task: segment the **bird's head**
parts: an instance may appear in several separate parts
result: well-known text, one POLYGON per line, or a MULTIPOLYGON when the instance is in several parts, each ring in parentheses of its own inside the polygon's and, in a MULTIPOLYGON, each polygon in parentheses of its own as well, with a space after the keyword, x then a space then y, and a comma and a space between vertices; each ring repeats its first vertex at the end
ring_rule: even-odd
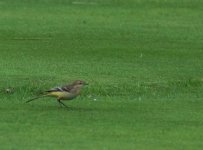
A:
POLYGON ((88 83, 82 80, 76 80, 72 82, 71 87, 72 87, 71 92, 76 94, 77 95, 81 94, 80 93, 81 88, 86 85, 88 85, 88 83))
POLYGON ((88 83, 82 80, 76 80, 74 81, 73 81, 72 85, 76 87, 82 87, 86 85, 88 85, 88 83))

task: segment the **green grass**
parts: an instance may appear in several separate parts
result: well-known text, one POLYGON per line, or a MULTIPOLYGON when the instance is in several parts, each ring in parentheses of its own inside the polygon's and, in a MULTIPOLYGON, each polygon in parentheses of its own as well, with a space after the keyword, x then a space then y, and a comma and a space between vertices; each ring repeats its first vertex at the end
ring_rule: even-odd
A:
POLYGON ((203 2, 199 0, 116 0, 88 0, 81 1, 65 0, 14 0, 0 0, 0 97, 0 149, 10 150, 17 149, 28 149, 32 150, 41 149, 74 149, 121 150, 125 149, 154 150, 181 150, 202 149, 203 131, 203 103, 202 99, 203 93, 203 37, 203 2), (68 83, 75 79, 82 79, 87 81, 91 84, 83 90, 82 96, 73 101, 66 102, 70 109, 60 108, 56 101, 48 98, 25 104, 26 100, 38 94, 44 90, 61 84, 68 83), (5 89, 10 87, 15 89, 13 93, 6 93, 5 89))

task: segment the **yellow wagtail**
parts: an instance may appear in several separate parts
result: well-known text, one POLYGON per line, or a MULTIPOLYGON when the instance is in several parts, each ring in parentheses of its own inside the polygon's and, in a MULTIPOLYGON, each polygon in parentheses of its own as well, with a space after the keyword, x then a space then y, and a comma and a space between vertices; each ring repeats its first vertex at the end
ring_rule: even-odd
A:
POLYGON ((60 106, 61 104, 65 106, 66 108, 67 106, 62 102, 60 101, 63 100, 71 100, 77 97, 80 93, 81 89, 84 85, 88 85, 85 81, 79 80, 77 80, 75 81, 70 84, 60 87, 53 88, 44 92, 46 93, 42 95, 31 99, 27 101, 26 102, 26 103, 30 102, 39 98, 46 97, 53 97, 57 98, 58 103, 59 101, 60 106))

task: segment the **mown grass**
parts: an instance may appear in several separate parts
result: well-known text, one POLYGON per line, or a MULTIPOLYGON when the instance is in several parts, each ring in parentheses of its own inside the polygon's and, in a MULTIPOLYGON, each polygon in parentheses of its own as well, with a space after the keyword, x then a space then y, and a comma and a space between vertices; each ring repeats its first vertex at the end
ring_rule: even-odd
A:
POLYGON ((159 0, 129 0, 125 1, 117 0, 99 0, 78 2, 69 0, 49 0, 28 1, 24 0, 1 0, 0 5, 0 87, 1 91, 0 110, 1 115, 0 122, 0 149, 7 149, 138 149, 172 149, 202 149, 203 111, 202 110, 203 72, 202 66, 203 62, 202 39, 203 33, 202 2, 198 0, 163 1, 159 0), (75 79, 84 79, 91 84, 83 90, 82 96, 73 101, 66 102, 70 109, 60 108, 55 100, 46 99, 27 104, 23 103, 28 99, 40 93, 45 89, 70 82, 75 79), (4 90, 8 88, 13 90, 8 93, 4 90))

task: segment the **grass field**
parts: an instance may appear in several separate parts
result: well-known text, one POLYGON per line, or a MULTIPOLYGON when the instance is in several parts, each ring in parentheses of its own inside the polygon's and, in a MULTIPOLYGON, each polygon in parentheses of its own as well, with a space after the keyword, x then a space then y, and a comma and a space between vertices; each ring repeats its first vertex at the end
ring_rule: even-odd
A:
POLYGON ((0 99, 0 150, 20 150, 24 149, 35 150, 65 149, 76 150, 136 150, 201 150, 203 146, 203 40, 203 1, 197 0, 80 0, 0 0, 0 99), (25 104, 25 101, 46 89, 69 82, 76 79, 82 79, 89 82, 89 86, 83 89, 82 95, 73 101, 66 102, 70 109, 60 108, 56 100, 48 98, 25 104), (13 93, 6 93, 5 88, 14 88, 13 93))

